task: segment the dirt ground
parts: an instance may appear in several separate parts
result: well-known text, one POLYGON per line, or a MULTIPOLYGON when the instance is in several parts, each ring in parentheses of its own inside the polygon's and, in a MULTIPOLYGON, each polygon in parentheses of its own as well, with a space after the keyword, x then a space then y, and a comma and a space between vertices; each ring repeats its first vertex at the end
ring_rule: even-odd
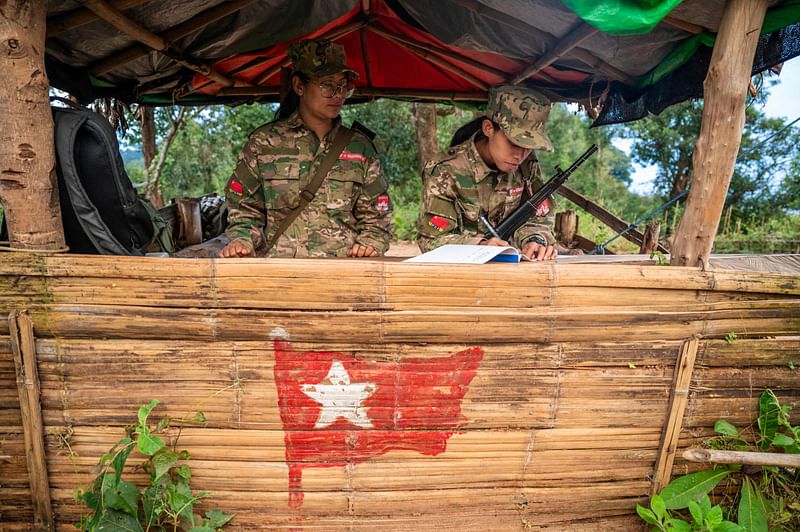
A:
POLYGON ((411 257, 421 254, 418 245, 413 241, 392 241, 386 256, 395 257, 411 257))

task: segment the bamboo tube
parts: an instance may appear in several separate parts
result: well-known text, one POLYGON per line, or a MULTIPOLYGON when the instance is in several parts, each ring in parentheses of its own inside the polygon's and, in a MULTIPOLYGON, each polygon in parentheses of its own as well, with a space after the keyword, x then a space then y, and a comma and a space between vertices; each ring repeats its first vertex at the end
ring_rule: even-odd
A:
MULTIPOLYGON (((46 38, 54 37, 69 30, 88 24, 98 19, 98 15, 86 8, 78 8, 73 10, 47 19, 46 38)), ((135 7, 149 0, 111 0, 110 5, 115 9, 119 11, 124 11, 135 7)))
POLYGON ((664 426, 664 430, 653 476, 651 494, 659 493, 669 482, 682 426, 684 413, 688 400, 689 386, 691 382, 699 343, 699 339, 695 336, 685 342, 681 349, 675 368, 675 374, 672 388, 667 421, 664 426))
POLYGON ((686 460, 692 462, 698 462, 718 464, 734 464, 768 466, 775 466, 793 468, 800 468, 800 455, 775 453, 734 451, 692 448, 684 451, 682 457, 686 460))
POLYGON ((44 444, 44 433, 40 403, 40 390, 32 323, 30 317, 25 312, 15 311, 9 314, 9 323, 12 334, 11 344, 16 370, 20 409, 24 431, 25 451, 30 481, 30 490, 34 516, 34 527, 38 530, 55 530, 54 519, 51 506, 46 458, 44 444))

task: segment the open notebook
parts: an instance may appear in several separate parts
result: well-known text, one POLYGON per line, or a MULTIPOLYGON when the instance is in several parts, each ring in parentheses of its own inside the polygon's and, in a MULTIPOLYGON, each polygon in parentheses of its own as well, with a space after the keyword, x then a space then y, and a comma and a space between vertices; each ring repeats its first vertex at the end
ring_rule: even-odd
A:
POLYGON ((517 249, 511 246, 458 245, 454 244, 447 244, 426 253, 405 260, 404 262, 433 263, 468 264, 483 264, 491 261, 500 262, 510 262, 517 263, 523 260, 529 260, 517 249))

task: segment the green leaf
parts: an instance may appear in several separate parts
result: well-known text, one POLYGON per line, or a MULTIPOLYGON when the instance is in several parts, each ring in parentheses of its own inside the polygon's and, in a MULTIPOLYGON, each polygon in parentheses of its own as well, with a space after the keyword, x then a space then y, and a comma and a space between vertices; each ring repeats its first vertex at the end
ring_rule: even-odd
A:
POLYGON ((165 446, 164 440, 157 436, 151 434, 147 428, 145 431, 138 433, 137 442, 137 447, 141 453, 147 456, 153 456, 157 451, 165 446))
POLYGON ((679 477, 674 480, 662 490, 660 494, 663 498, 668 509, 682 509, 687 507, 689 501, 698 499, 709 492, 723 479, 731 472, 727 469, 714 470, 703 471, 679 477))
POLYGON ((196 412, 192 420, 193 421, 197 423, 205 423, 208 421, 205 415, 202 411, 197 411, 199 412, 196 412))
POLYGON ((178 461, 178 453, 177 453, 166 447, 162 447, 152 456, 153 470, 153 481, 156 481, 169 471, 171 467, 175 465, 178 461))
POLYGON ((649 524, 654 525, 659 525, 660 523, 653 512, 649 509, 637 504, 636 507, 636 511, 640 518, 649 524))
POLYGON ((115 453, 113 458, 111 464, 115 472, 115 481, 119 482, 127 459, 133 449, 132 440, 127 437, 121 440, 114 448, 115 453), (119 445, 122 445, 122 449, 116 450, 119 445))
POLYGON ((171 511, 179 516, 191 516, 195 499, 188 484, 183 482, 167 485, 167 501, 171 511))
POLYGON ((739 435, 739 432, 737 428, 729 422, 725 420, 718 420, 714 426, 714 431, 722 435, 735 437, 739 435))
POLYGON ((116 486, 111 489, 104 492, 106 507, 122 511, 138 519, 138 499, 139 493, 137 487, 133 484, 122 479, 116 486))
POLYGON ((107 510, 103 514, 95 532, 143 532, 142 528, 138 521, 132 516, 126 513, 114 510, 107 510))
POLYGON ((736 524, 729 521, 723 521, 721 524, 715 525, 711 532, 746 532, 746 529, 736 524))
POLYGON ((761 395, 759 399, 759 410, 758 425, 760 430, 761 440, 759 443, 759 448, 764 451, 770 446, 779 424, 780 405, 777 398, 771 390, 766 390, 761 395))
POLYGON ((707 524, 708 528, 713 528, 713 527, 722 523, 724 519, 722 510, 719 505, 714 505, 711 509, 704 517, 704 522, 707 524))
POLYGON ((679 519, 671 518, 666 521, 666 530, 670 531, 679 532, 692 532, 692 527, 689 523, 679 519))
POLYGON ((182 464, 175 469, 176 474, 185 479, 189 479, 191 476, 191 470, 188 464, 182 464))
POLYGON ((782 433, 779 433, 774 436, 772 443, 773 445, 783 447, 787 447, 791 446, 795 443, 794 439, 782 433))
POLYGON ((149 525, 156 522, 164 511, 165 507, 162 498, 162 490, 157 486, 152 486, 146 489, 145 489, 142 495, 142 503, 145 521, 149 525))
POLYGON ((689 501, 688 506, 689 511, 692 517, 695 524, 700 525, 703 523, 704 514, 700 506, 697 502, 693 501, 689 501))
POLYGON ((663 498, 659 495, 654 495, 651 499, 651 508, 657 517, 662 520, 666 517, 667 513, 666 507, 663 498))
POLYGON ((163 417, 158 423, 156 427, 155 432, 161 432, 167 428, 170 424, 171 421, 169 417, 163 417))
POLYGON ((768 510, 765 506, 763 498, 758 490, 753 484, 750 478, 745 477, 740 494, 740 500, 738 508, 738 524, 742 526, 748 532, 768 532, 767 519, 768 510))
POLYGON ((195 527, 190 529, 189 532, 215 532, 215 529, 207 526, 201 526, 199 527, 195 527))
POLYGON ((711 500, 707 494, 699 500, 699 505, 703 516, 709 513, 712 507, 711 500))
POLYGON ((149 415, 152 411, 159 403, 159 399, 154 399, 147 405, 142 405, 138 410, 138 415, 139 427, 137 428, 137 432, 141 430, 143 427, 147 427, 147 419, 149 415))
POLYGON ((217 509, 206 511, 205 516, 206 520, 204 524, 210 527, 215 529, 223 527, 227 523, 235 516, 233 514, 229 514, 217 509))

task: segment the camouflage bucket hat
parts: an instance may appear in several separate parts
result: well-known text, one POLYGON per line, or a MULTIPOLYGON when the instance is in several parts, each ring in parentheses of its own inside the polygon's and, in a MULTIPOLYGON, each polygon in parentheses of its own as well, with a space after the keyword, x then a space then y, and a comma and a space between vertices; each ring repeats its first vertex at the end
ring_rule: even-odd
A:
POLYGON ((293 70, 314 78, 343 72, 349 75, 354 79, 358 79, 358 73, 346 65, 346 54, 343 46, 324 39, 304 40, 293 44, 287 49, 287 54, 292 63, 293 70))
POLYGON ((552 104, 545 96, 534 90, 519 86, 507 85, 490 89, 487 111, 489 118, 498 124, 512 143, 525 148, 553 151, 553 144, 544 131, 545 126, 552 104))

